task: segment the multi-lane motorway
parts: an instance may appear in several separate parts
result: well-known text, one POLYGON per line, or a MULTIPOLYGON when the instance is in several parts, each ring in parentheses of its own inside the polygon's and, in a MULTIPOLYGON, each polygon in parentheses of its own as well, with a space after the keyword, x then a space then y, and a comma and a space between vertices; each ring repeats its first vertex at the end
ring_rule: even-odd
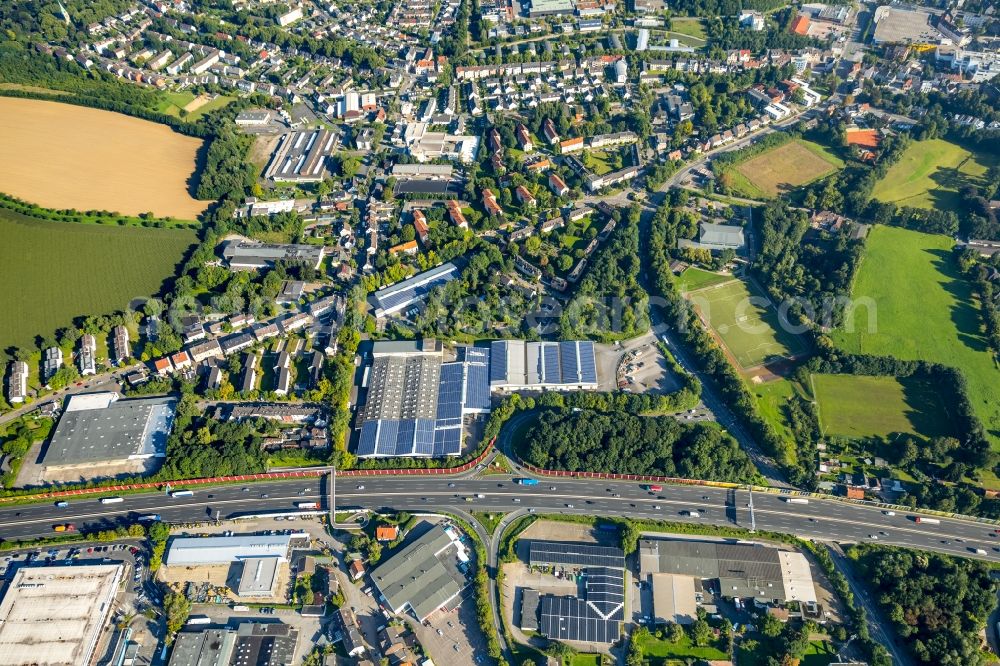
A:
MULTIPOLYGON (((566 479, 540 479, 538 486, 517 486, 508 475, 473 478, 425 477, 339 478, 337 485, 337 510, 350 508, 437 511, 452 507, 467 511, 512 511, 520 509, 542 513, 568 513, 645 518, 750 528, 754 522, 757 530, 787 533, 807 538, 843 542, 874 541, 1000 561, 1000 541, 991 525, 964 520, 940 518, 940 524, 915 524, 911 513, 886 514, 882 508, 830 500, 810 499, 808 504, 791 504, 784 495, 754 493, 752 522, 749 491, 668 485, 655 494, 636 483, 566 479), (986 551, 985 556, 973 553, 978 547, 986 551)), ((28 538, 53 535, 53 524, 73 523, 81 532, 103 529, 134 520, 143 514, 158 513, 167 522, 200 522, 220 517, 224 519, 253 514, 295 512, 297 502, 320 501, 325 508, 328 501, 325 479, 316 478, 262 482, 247 486, 200 488, 190 497, 172 498, 163 493, 126 495, 122 503, 102 504, 95 498, 69 500, 69 507, 59 508, 52 503, 0 507, 0 539, 28 538)))

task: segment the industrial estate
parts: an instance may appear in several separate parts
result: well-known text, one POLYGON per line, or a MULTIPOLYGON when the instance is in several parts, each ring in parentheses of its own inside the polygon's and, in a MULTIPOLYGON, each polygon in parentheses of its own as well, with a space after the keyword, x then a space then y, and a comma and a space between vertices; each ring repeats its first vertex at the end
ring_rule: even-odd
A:
POLYGON ((791 0, 402 0, 396 3, 295 0, 25 0, 0 4, 0 260, 0 304, 0 666, 907 666, 1000 664, 1000 211, 1000 17, 992 0, 814 3, 791 0))

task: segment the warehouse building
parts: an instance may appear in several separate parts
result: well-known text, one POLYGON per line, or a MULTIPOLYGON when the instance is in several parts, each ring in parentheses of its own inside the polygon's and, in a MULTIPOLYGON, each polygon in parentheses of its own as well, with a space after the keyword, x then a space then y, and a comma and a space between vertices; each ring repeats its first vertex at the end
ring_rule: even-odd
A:
POLYGON ((435 287, 441 286, 459 277, 459 270, 453 263, 447 262, 433 269, 420 273, 400 282, 376 291, 372 296, 372 301, 375 311, 375 316, 379 318, 389 316, 405 310, 418 303, 422 302, 435 287))
MULTIPOLYGON (((625 616, 625 595, 624 578, 625 558, 623 549, 587 543, 542 541, 531 540, 528 544, 528 560, 531 567, 544 567, 578 576, 581 582, 581 593, 575 596, 546 594, 540 596, 536 611, 522 603, 522 626, 526 621, 530 625, 536 618, 525 618, 527 613, 537 612, 538 632, 552 640, 598 643, 613 643, 620 637, 625 616)), ((523 596, 530 601, 534 599, 534 592, 526 589, 523 596)))
POLYGON ((166 456, 166 440, 172 428, 177 399, 168 397, 121 400, 119 394, 111 392, 100 393, 78 395, 68 398, 64 410, 45 450, 42 462, 47 471, 78 469, 91 469, 102 466, 166 456))
POLYGON ((298 638, 298 630, 286 624, 243 622, 235 629, 210 629, 199 631, 181 631, 176 637, 168 666, 292 666, 298 638))
POLYGON ((21 567, 16 570, 0 602, 0 662, 7 664, 36 664, 48 666, 77 666, 91 663, 97 653, 102 634, 108 626, 124 571, 123 564, 89 565, 41 567, 21 567))
POLYGON ((282 137, 265 172, 265 177, 275 182, 320 182, 326 177, 326 163, 338 139, 334 133, 326 129, 310 129, 292 132, 282 137))
POLYGON ((490 359, 490 385, 493 390, 502 391, 535 390, 596 390, 598 386, 594 343, 589 341, 529 342, 517 340, 491 342, 490 359))
MULTIPOLYGON (((438 524, 431 527, 371 573, 372 580, 389 608, 396 614, 412 613, 420 622, 457 598, 469 582, 461 569, 471 559, 467 550, 455 528, 438 524)), ((419 524, 414 530, 422 529, 419 524)))
POLYGON ((817 598, 809 564, 802 553, 753 544, 675 540, 644 539, 639 542, 640 577, 654 576, 651 582, 656 583, 655 574, 669 574, 689 577, 699 581, 718 581, 721 595, 726 598, 752 598, 762 603, 780 605, 788 602, 815 603, 817 598))
POLYGON ((414 456, 437 457, 460 455, 466 418, 471 415, 487 413, 491 407, 489 381, 489 351, 483 348, 459 347, 455 361, 444 363, 442 353, 437 344, 423 341, 419 347, 405 343, 387 348, 385 342, 373 349, 373 359, 363 382, 367 390, 363 407, 359 411, 356 425, 360 429, 357 454, 362 457, 414 456))
POLYGON ((216 537, 175 537, 171 541, 165 561, 167 566, 194 566, 227 564, 248 559, 275 558, 281 561, 287 561, 291 541, 295 538, 308 538, 304 533, 278 535, 243 535, 216 537))
POLYGON ((316 269, 320 268, 324 255, 324 247, 320 246, 301 244, 267 244, 250 241, 230 241, 225 244, 221 253, 233 270, 254 270, 273 267, 277 261, 302 262, 316 269))

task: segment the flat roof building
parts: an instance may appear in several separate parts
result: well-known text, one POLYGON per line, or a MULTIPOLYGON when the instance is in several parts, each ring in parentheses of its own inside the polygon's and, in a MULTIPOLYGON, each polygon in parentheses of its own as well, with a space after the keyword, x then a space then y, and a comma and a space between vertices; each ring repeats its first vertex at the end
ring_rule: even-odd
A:
POLYGON ((242 567, 236 596, 243 598, 262 597, 270 598, 275 597, 279 568, 283 558, 276 556, 266 557, 249 557, 242 560, 242 567))
POLYGON ((242 622, 236 629, 209 629, 195 632, 183 631, 177 634, 168 666, 292 666, 298 638, 298 630, 288 625, 277 623, 242 622))
POLYGON ((441 353, 426 353, 422 347, 407 351, 409 344, 404 342, 402 347, 386 349, 387 343, 378 343, 373 349, 373 360, 366 376, 367 393, 357 421, 360 431, 357 454, 362 457, 414 456, 435 457, 459 455, 461 450, 464 420, 467 415, 488 412, 491 406, 488 380, 489 352, 484 348, 461 347, 456 362, 442 363, 441 353))
POLYGON ((931 14, 924 10, 884 5, 877 8, 874 14, 875 27, 872 38, 872 43, 876 45, 889 44, 903 44, 922 43, 937 44, 943 35, 930 25, 931 14))
POLYGON ((164 397, 122 400, 116 392, 73 396, 67 399, 66 406, 46 448, 42 463, 47 468, 78 468, 165 456, 167 438, 172 428, 176 404, 176 398, 164 397))
POLYGON ((639 544, 640 575, 663 574, 682 575, 704 580, 718 580, 722 596, 728 598, 754 598, 763 602, 779 604, 791 601, 816 602, 817 598, 809 564, 802 553, 753 544, 649 539, 642 539, 639 544))
POLYGON ((324 256, 324 250, 323 246, 300 244, 267 244, 248 241, 230 241, 225 244, 222 253, 232 270, 256 270, 267 267, 273 267, 276 261, 303 262, 318 270, 324 256))
POLYGON ((325 129, 311 129, 292 132, 283 136, 265 172, 265 177, 276 182, 321 182, 326 174, 326 163, 336 143, 337 137, 332 131, 325 129))
POLYGON ((124 571, 123 564, 102 564, 46 567, 21 567, 16 570, 0 602, 0 662, 14 666, 78 666, 92 662, 103 632, 107 627, 124 571))
POLYGON ((530 567, 545 566, 564 571, 578 572, 582 583, 582 594, 571 596, 542 595, 538 608, 539 632, 552 640, 576 641, 594 643, 612 643, 620 637, 624 616, 625 591, 624 584, 625 555, 622 549, 589 543, 542 541, 531 540, 528 545, 530 567))
POLYGON ((557 390, 597 390, 598 384, 594 343, 589 341, 529 342, 520 340, 492 341, 490 355, 490 385, 492 389, 504 391, 552 389, 557 390))
POLYGON ((287 560, 291 539, 297 537, 304 537, 302 533, 288 535, 241 535, 225 537, 176 537, 171 540, 165 561, 167 566, 192 566, 225 564, 250 559, 273 558, 283 561, 287 560))
POLYGON ((415 304, 424 300, 432 289, 455 279, 459 276, 459 270, 453 263, 447 262, 437 267, 413 276, 407 279, 379 290, 372 295, 376 317, 385 317, 399 312, 406 309, 415 304))
POLYGON ((455 528, 450 526, 433 525, 420 536, 404 546, 401 550, 371 573, 373 581, 393 613, 412 612, 420 622, 457 597, 469 582, 458 566, 469 561, 469 555, 455 528))

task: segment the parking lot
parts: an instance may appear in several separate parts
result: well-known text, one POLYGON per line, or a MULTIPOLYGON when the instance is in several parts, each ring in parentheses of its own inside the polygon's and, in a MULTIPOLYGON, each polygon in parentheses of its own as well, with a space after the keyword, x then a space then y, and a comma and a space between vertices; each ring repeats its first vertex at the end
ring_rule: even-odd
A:
POLYGON ((423 624, 408 619, 408 624, 435 664, 461 664, 484 663, 483 659, 486 652, 486 641, 477 621, 475 600, 471 587, 466 589, 463 599, 457 608, 439 610, 423 624))

